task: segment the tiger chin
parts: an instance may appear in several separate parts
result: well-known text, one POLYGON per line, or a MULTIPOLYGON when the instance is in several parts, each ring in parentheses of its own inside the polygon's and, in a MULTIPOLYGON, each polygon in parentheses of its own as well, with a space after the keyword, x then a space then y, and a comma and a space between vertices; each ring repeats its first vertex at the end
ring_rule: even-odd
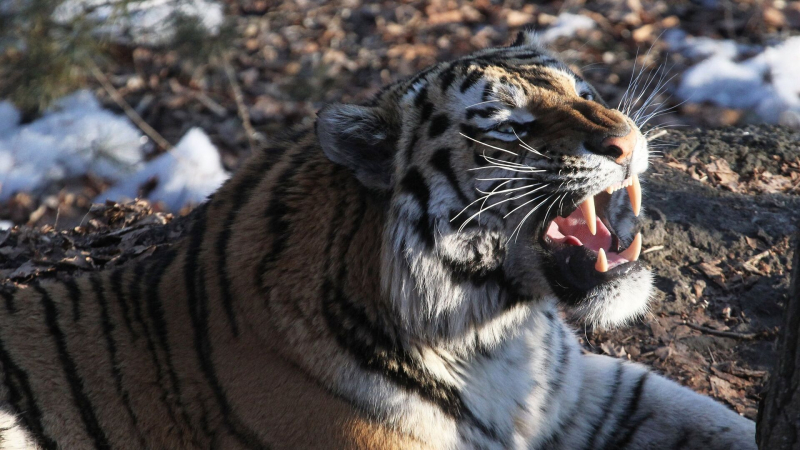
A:
POLYGON ((634 121, 602 100, 594 89, 525 31, 508 47, 486 49, 450 62, 443 62, 387 87, 365 105, 329 105, 320 111, 315 125, 256 153, 196 214, 187 237, 150 257, 107 272, 0 290, 1 448, 124 448, 599 449, 755 449, 754 424, 720 404, 627 361, 583 353, 573 333, 559 316, 561 307, 596 325, 613 326, 635 319, 646 310, 652 287, 650 271, 640 262, 641 179, 647 168, 647 143, 634 121))

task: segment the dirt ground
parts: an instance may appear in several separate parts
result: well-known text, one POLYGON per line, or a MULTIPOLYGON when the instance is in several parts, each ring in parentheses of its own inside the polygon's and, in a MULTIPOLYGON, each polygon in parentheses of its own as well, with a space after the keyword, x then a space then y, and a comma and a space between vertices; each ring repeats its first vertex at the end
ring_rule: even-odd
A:
MULTIPOLYGON (((776 341, 791 271, 790 241, 800 220, 800 134, 780 127, 752 126, 706 131, 671 131, 661 138, 667 145, 664 157, 654 159, 645 186, 644 261, 655 269, 657 286, 649 315, 628 327, 612 330, 590 330, 577 323, 575 328, 587 351, 640 361, 698 391, 716 397, 747 417, 754 418, 767 376, 776 359, 776 341)), ((51 225, 35 228, 24 226, 0 233, 0 282, 26 285, 36 279, 61 278, 82 272, 109 268, 150 255, 158 247, 171 245, 183 234, 192 215, 177 218, 154 210, 146 201, 123 205, 113 204, 94 207, 77 228, 56 231, 51 225)))

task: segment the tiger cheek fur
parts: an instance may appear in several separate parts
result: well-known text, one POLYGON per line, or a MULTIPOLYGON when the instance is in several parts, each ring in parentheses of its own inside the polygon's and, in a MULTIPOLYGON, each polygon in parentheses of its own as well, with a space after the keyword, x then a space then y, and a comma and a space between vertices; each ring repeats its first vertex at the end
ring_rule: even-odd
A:
POLYGON ((256 154, 197 212, 188 235, 181 241, 131 265, 88 276, 0 290, 0 364, 4 380, 0 388, 0 448, 138 448, 589 449, 754 449, 753 424, 723 407, 634 364, 584 353, 556 307, 560 303, 592 322, 618 324, 642 313, 650 294, 650 272, 638 262, 639 175, 647 168, 647 143, 631 119, 604 104, 593 89, 523 31, 512 46, 482 50, 455 61, 438 64, 382 90, 366 105, 329 105, 320 111, 314 129, 304 128, 256 154))

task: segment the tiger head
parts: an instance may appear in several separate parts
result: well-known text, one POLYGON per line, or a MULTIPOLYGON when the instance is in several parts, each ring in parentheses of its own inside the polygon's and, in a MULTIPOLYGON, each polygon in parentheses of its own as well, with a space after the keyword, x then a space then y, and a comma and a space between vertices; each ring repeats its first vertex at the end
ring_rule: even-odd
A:
POLYGON ((315 130, 326 157, 351 169, 364 186, 386 199, 386 219, 381 261, 384 295, 399 323, 415 339, 468 336, 492 342, 508 331, 508 325, 524 320, 526 305, 554 297, 588 321, 601 325, 619 324, 644 313, 651 291, 652 275, 638 260, 642 239, 637 233, 641 195, 638 176, 648 168, 648 142, 630 117, 606 105, 594 88, 539 45, 531 32, 522 32, 511 46, 483 50, 451 62, 440 63, 382 90, 366 105, 333 104, 320 110, 315 130))

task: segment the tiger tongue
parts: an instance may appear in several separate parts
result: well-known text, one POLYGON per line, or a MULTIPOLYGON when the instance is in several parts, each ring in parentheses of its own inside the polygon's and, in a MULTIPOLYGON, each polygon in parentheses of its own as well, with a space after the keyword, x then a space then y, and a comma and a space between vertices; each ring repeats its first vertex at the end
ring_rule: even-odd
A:
POLYGON ((566 217, 556 217, 552 223, 557 227, 552 233, 548 232, 548 234, 551 238, 556 237, 556 241, 562 242, 571 245, 582 245, 596 252, 601 248, 610 249, 612 240, 611 233, 603 223, 595 217, 595 234, 589 228, 582 209, 578 208, 573 213, 566 217))

